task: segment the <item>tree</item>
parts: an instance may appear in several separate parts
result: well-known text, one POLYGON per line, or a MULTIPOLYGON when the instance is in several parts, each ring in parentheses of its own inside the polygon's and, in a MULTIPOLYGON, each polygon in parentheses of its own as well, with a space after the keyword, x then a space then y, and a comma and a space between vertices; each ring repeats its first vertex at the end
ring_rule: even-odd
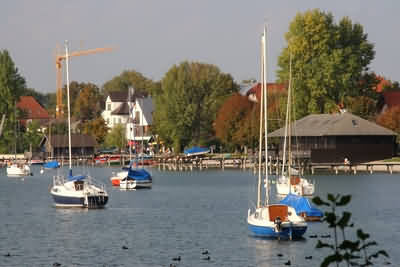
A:
POLYGON ((100 103, 102 103, 102 98, 99 92, 99 88, 95 85, 90 83, 83 83, 78 85, 82 87, 73 103, 73 116, 78 120, 86 121, 87 120, 91 120, 97 117, 101 114, 101 108, 100 103))
POLYGON ((111 147, 117 147, 121 153, 122 147, 123 149, 126 145, 126 138, 125 140, 126 133, 126 129, 123 124, 119 124, 115 126, 114 126, 110 132, 107 135, 105 139, 105 142, 106 146, 111 147))
POLYGON ((346 97, 358 97, 366 91, 372 91, 378 81, 366 78, 369 70, 368 66, 373 59, 375 54, 373 44, 367 40, 367 34, 363 32, 363 27, 357 23, 353 24, 349 18, 345 17, 336 25, 331 13, 325 13, 316 9, 302 13, 298 13, 292 22, 285 37, 289 45, 284 48, 279 58, 279 66, 278 75, 280 81, 288 81, 289 73, 289 62, 292 57, 292 80, 296 110, 296 118, 300 118, 311 113, 327 113, 337 109, 338 104, 343 104, 346 97))
POLYGON ((258 124, 255 116, 253 117, 255 107, 256 107, 255 103, 249 101, 247 97, 239 94, 235 93, 224 102, 218 112, 217 117, 214 123, 215 134, 230 151, 243 145, 250 145, 254 143, 257 131, 256 129, 258 124))
POLYGON ((135 91, 139 93, 152 94, 153 89, 156 89, 154 84, 151 80, 146 78, 140 73, 134 70, 128 70, 130 71, 125 71, 120 75, 115 77, 111 80, 107 82, 103 85, 103 95, 105 96, 112 92, 117 92, 128 91, 128 88, 131 87, 135 88, 135 91))
POLYGON ((173 145, 176 152, 180 152, 183 148, 193 144, 202 145, 214 137, 213 123, 215 120, 218 109, 226 98, 233 93, 238 91, 238 86, 235 84, 231 75, 222 73, 217 66, 194 62, 183 62, 178 66, 174 65, 165 75, 161 82, 160 92, 155 97, 155 111, 153 114, 153 120, 156 132, 167 145, 173 145))
POLYGON ((40 125, 39 121, 35 120, 33 122, 27 123, 25 131, 23 134, 23 151, 28 151, 32 148, 32 151, 39 151, 39 146, 41 141, 43 137, 43 134, 39 131, 40 129, 40 125))
POLYGON ((390 129, 398 134, 396 139, 400 140, 400 106, 395 106, 380 114, 376 119, 376 123, 382 126, 390 129))
POLYGON ((81 131, 83 134, 94 135, 98 144, 103 144, 107 135, 108 131, 108 128, 103 118, 102 117, 98 117, 98 118, 88 121, 85 122, 80 125, 81 131))
POLYGON ((16 102, 18 101, 23 91, 26 87, 26 83, 24 78, 19 74, 18 70, 15 66, 13 61, 10 56, 7 50, 1 50, 0 55, 0 114, 7 116, 3 128, 2 138, 0 138, 0 153, 9 153, 10 151, 14 151, 13 146, 15 139, 14 127, 16 122, 15 109, 16 102))

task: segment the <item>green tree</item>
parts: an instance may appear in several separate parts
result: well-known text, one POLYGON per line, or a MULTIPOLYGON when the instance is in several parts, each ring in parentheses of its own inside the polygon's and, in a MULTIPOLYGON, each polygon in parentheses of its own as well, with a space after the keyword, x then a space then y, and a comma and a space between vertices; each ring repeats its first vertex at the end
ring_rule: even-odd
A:
POLYGON ((125 140, 126 133, 126 129, 124 125, 123 124, 119 124, 115 126, 114 126, 110 132, 107 135, 105 139, 105 145, 109 147, 117 147, 121 153, 122 147, 123 149, 126 145, 126 138, 125 140))
POLYGON ((10 151, 14 151, 15 135, 14 127, 16 122, 15 109, 15 105, 21 95, 23 91, 26 87, 26 83, 24 78, 20 75, 14 63, 7 50, 1 50, 0 55, 0 114, 7 116, 3 127, 2 138, 0 138, 0 153, 9 153, 10 151))
POLYGON ((128 88, 131 87, 135 88, 135 92, 139 93, 152 94, 152 91, 157 88, 151 80, 145 77, 139 72, 132 70, 128 70, 130 71, 125 71, 120 74, 104 84, 102 90, 104 96, 107 96, 111 92, 117 92, 128 91, 128 88))
POLYGON ((238 86, 235 84, 231 75, 222 73, 217 66, 194 62, 183 62, 178 66, 174 65, 166 74, 162 80, 160 91, 155 98, 155 110, 153 114, 153 120, 156 132, 167 145, 173 145, 175 152, 180 152, 183 148, 193 144, 202 145, 208 142, 214 136, 213 123, 215 120, 217 112, 226 97, 238 91, 238 86))
POLYGON ((98 144, 103 144, 107 135, 108 129, 107 125, 102 117, 98 117, 98 118, 88 121, 85 122, 80 125, 81 131, 83 134, 94 135, 98 144))
POLYGON ((292 76, 294 96, 294 100, 296 107, 296 118, 300 118, 311 113, 326 113, 336 109, 338 104, 343 104, 346 97, 357 97, 376 86, 376 79, 367 79, 370 74, 368 66, 373 59, 375 54, 373 44, 368 41, 361 25, 357 23, 353 24, 349 18, 345 17, 336 25, 332 14, 323 12, 318 9, 314 9, 303 13, 298 13, 290 25, 285 37, 288 43, 287 47, 283 49, 278 62, 279 68, 278 72, 279 80, 283 82, 288 81, 290 56, 292 60, 292 76))
POLYGON ((43 137, 43 134, 39 131, 40 129, 40 125, 39 121, 35 120, 33 122, 27 123, 25 131, 23 134, 23 151, 29 151, 31 148, 33 152, 39 151, 39 146, 41 141, 43 137))
POLYGON ((73 115, 75 119, 84 121, 88 120, 92 120, 100 115, 102 110, 100 104, 103 100, 100 94, 99 89, 97 86, 91 83, 82 83, 80 85, 81 89, 73 103, 73 115))

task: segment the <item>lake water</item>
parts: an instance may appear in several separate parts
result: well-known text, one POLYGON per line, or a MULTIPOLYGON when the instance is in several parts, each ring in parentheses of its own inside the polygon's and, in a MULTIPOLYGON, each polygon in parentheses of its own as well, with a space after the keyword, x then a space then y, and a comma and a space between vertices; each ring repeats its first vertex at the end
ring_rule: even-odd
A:
MULTIPOLYGON (((314 249, 318 240, 309 236, 332 234, 324 223, 310 223, 304 239, 297 241, 283 241, 258 239, 251 236, 247 228, 246 218, 248 208, 255 203, 256 177, 251 170, 225 169, 208 169, 177 172, 149 168, 153 176, 153 188, 149 190, 123 191, 112 187, 108 179, 119 168, 98 167, 82 169, 106 184, 110 199, 106 209, 96 210, 55 208, 48 190, 54 170, 39 174, 39 166, 33 166, 34 175, 23 179, 6 177, 4 168, 0 170, 0 266, 52 266, 56 263, 66 266, 168 266, 172 263, 176 266, 281 266, 290 259, 292 266, 319 266, 322 258, 331 251, 314 249), (209 261, 201 252, 209 251, 209 261), (179 256, 181 261, 172 261, 179 256), (312 259, 304 258, 312 255, 312 259)), ((400 216, 399 193, 400 175, 379 173, 372 174, 360 173, 356 175, 316 175, 310 176, 316 183, 316 194, 325 197, 328 192, 353 195, 350 207, 356 227, 360 227, 380 244, 376 249, 385 249, 390 255, 391 266, 400 266, 400 216)), ((348 236, 353 235, 354 231, 349 231, 348 236)), ((326 242, 334 240, 320 238, 326 242)))

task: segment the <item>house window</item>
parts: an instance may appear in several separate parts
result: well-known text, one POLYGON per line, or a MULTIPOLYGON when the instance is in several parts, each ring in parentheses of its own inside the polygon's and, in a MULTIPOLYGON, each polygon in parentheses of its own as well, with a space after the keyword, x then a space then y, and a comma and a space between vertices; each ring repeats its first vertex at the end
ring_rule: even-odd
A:
POLYGON ((118 123, 121 124, 121 118, 118 118, 118 123))
POLYGON ((111 111, 111 103, 108 103, 107 106, 107 110, 110 111, 111 111))
POLYGON ((106 121, 107 121, 107 124, 110 124, 110 119, 108 117, 106 121))
POLYGON ((117 123, 116 122, 116 118, 113 118, 113 124, 117 123))

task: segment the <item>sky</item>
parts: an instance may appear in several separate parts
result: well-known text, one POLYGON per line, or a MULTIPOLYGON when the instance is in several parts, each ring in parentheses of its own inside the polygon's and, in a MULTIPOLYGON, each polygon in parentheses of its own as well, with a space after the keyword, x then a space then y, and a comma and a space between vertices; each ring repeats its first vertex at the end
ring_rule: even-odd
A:
POLYGON ((217 65, 222 72, 231 74, 237 82, 252 78, 259 79, 260 59, 260 38, 265 23, 268 28, 268 81, 275 81, 278 56, 286 45, 284 36, 297 13, 316 8, 332 14, 337 22, 346 15, 355 23, 360 23, 368 35, 368 40, 375 45, 376 56, 370 66, 371 70, 393 81, 400 81, 400 54, 398 50, 400 39, 398 28, 400 24, 400 1, 396 0, 377 1, 373 0, 342 0, 332 1, 310 0, 295 1, 283 0, 253 0, 249 1, 231 0, 204 0, 200 1, 176 0, 68 0, 5 0, 1 2, 0 15, 0 50, 8 50, 19 72, 26 80, 28 87, 43 93, 56 92, 55 56, 58 48, 63 53, 65 40, 68 40, 69 51, 75 51, 106 47, 114 47, 114 51, 71 58, 69 71, 70 81, 91 82, 100 87, 105 83, 126 70, 134 70, 155 81, 161 80, 171 67, 185 61, 193 61, 217 65))

